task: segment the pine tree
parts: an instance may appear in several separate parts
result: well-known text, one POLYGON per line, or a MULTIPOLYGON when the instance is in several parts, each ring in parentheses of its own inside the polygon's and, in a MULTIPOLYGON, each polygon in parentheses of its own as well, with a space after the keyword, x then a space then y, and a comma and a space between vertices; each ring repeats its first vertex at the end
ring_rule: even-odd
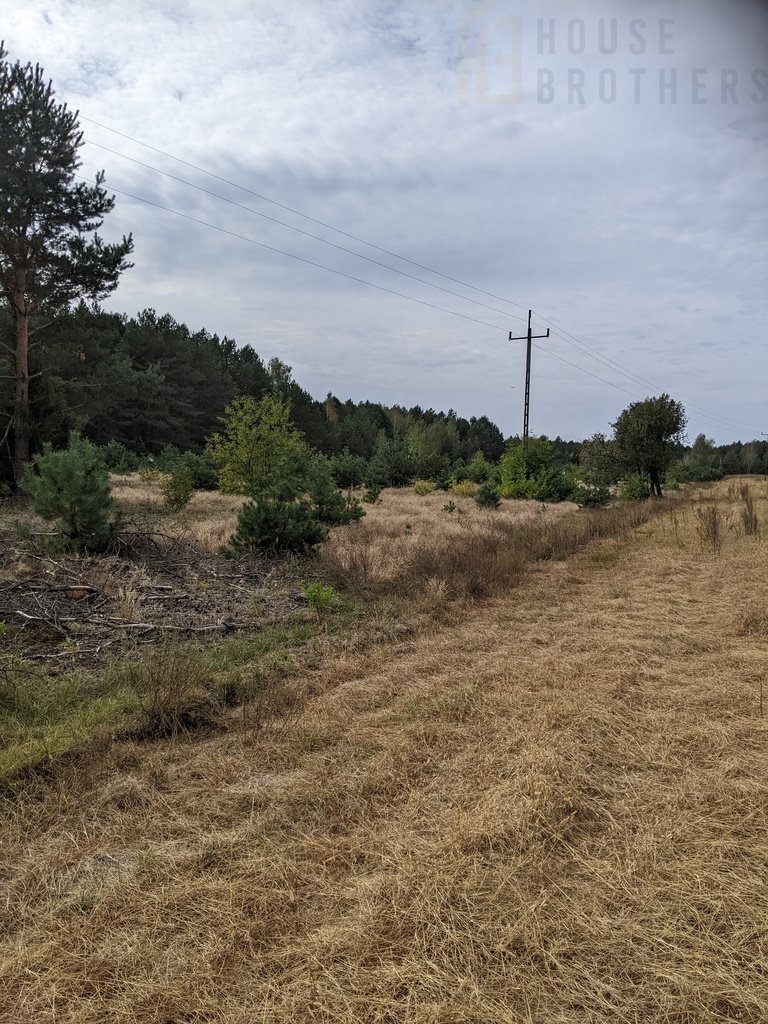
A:
POLYGON ((74 433, 70 436, 68 449, 55 451, 47 443, 41 453, 34 457, 31 471, 26 474, 24 483, 31 496, 34 511, 47 520, 58 520, 60 531, 68 546, 79 549, 94 551, 103 550, 112 541, 119 526, 119 517, 112 498, 108 473, 98 449, 87 440, 74 433))
POLYGON ((13 423, 15 480, 19 484, 30 456, 29 393, 29 353, 31 336, 75 300, 86 297, 96 300, 107 296, 116 288, 120 273, 131 265, 126 260, 132 249, 131 235, 116 244, 105 244, 96 232, 115 203, 103 187, 104 173, 99 173, 94 184, 74 180, 81 163, 78 152, 84 142, 75 113, 55 101, 52 83, 45 80, 42 67, 7 62, 5 49, 0 43, 0 196, 0 294, 12 313, 15 335, 13 376, 15 381, 13 423))

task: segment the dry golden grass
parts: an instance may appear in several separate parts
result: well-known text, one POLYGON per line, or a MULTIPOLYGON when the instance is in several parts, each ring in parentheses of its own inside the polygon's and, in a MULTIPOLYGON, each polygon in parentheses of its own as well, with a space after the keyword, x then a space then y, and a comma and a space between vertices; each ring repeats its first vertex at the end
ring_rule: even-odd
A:
POLYGON ((178 513, 162 513, 163 496, 159 486, 156 482, 145 482, 138 474, 112 476, 113 494, 121 510, 128 516, 150 511, 162 517, 162 530, 168 534, 183 537, 206 553, 216 554, 235 531, 238 513, 244 500, 241 496, 222 495, 218 492, 196 491, 187 506, 178 513))
MULTIPOLYGON (((415 547, 427 537, 457 535, 468 526, 483 525, 492 515, 501 523, 515 523, 537 518, 549 521, 577 508, 569 503, 547 506, 531 501, 505 501, 500 509, 491 513, 478 508, 472 498, 437 492, 419 496, 409 488, 383 490, 379 502, 366 506, 365 524, 368 532, 384 542, 396 540, 399 550, 415 547), (453 502, 457 510, 451 514, 442 510, 448 502, 453 502)), ((238 513, 245 499, 241 496, 223 495, 217 492, 197 491, 185 509, 175 514, 162 514, 162 529, 172 535, 182 535, 208 553, 216 553, 234 532, 238 513)), ((143 481, 138 474, 112 476, 113 493, 121 510, 127 515, 148 511, 162 513, 162 496, 158 483, 143 481)))
MULTIPOLYGON (((737 617, 768 602, 768 545, 735 529, 725 531, 719 553, 701 549, 692 510, 680 504, 643 526, 629 541, 606 540, 563 563, 544 564, 510 595, 469 606, 464 620, 400 646, 339 655, 306 675, 309 704, 299 724, 250 740, 247 733, 112 747, 109 764, 79 765, 5 809, 0 1004, 8 1024, 182 1024, 295 1024, 588 1024, 719 1024, 768 1020, 767 858, 768 730, 760 709, 768 636, 737 617)), ((768 514, 765 485, 753 486, 760 521, 768 514)), ((706 492, 707 501, 729 505, 722 486, 706 492)))

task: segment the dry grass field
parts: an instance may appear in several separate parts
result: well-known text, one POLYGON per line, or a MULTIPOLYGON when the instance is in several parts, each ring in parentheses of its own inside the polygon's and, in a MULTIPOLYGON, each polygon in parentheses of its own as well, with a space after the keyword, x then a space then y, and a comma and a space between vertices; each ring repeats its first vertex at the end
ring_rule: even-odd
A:
MULTIPOLYGON (((424 535, 436 531, 451 534, 467 528, 482 525, 491 516, 504 523, 515 523, 533 518, 556 518, 576 508, 574 504, 546 505, 530 501, 505 501, 497 512, 490 513, 479 509, 473 499, 436 491, 419 497, 411 488, 384 489, 380 499, 375 505, 366 505, 365 532, 375 536, 378 546, 383 550, 386 539, 398 539, 399 548, 416 546, 424 535), (455 506, 454 514, 447 514, 443 508, 450 502, 455 506)), ((243 497, 197 491, 188 506, 178 514, 162 516, 164 526, 168 531, 188 539, 206 553, 215 554, 234 532, 238 512, 244 501, 243 497)), ((127 516, 161 510, 162 496, 157 483, 143 481, 138 474, 112 475, 113 493, 120 507, 127 516)))
MULTIPOLYGON (((768 668, 768 484, 751 480, 758 531, 750 530, 739 485, 729 481, 672 504, 628 534, 598 539, 567 557, 537 562, 511 591, 495 588, 403 642, 335 648, 305 671, 303 713, 265 729, 250 728, 246 708, 234 713, 229 731, 146 742, 117 738, 103 752, 62 764, 4 804, 0 873, 0 1019, 9 1024, 516 1024, 760 1024, 768 1019, 768 728, 763 700, 768 668)), ((336 571, 368 550, 360 583, 389 580, 408 588, 418 559, 392 560, 437 521, 456 535, 426 559, 438 569, 468 535, 457 514, 441 514, 446 496, 386 496, 361 527, 396 514, 404 521, 377 542, 339 539, 323 556, 336 571)), ((439 602, 453 576, 431 586, 426 574, 422 592, 439 602)), ((490 552, 499 564, 504 531, 497 531, 490 552)))

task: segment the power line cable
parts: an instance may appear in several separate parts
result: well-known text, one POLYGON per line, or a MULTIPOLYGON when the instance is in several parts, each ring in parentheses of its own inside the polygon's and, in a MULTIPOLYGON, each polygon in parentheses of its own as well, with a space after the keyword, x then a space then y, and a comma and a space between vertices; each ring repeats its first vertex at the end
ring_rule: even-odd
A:
POLYGON ((88 122, 169 159, 177 162, 228 185, 320 226, 336 232, 352 240, 440 277, 471 289, 521 309, 527 309, 527 307, 455 278, 344 230, 300 211, 193 163, 88 117, 79 113, 79 119, 88 122))
MULTIPOLYGON (((693 403, 687 402, 688 407, 713 420, 720 420, 724 426, 744 428, 745 425, 728 417, 724 417, 718 414, 712 413, 693 403)), ((558 326, 552 321, 541 314, 537 314, 538 318, 551 326, 553 331, 559 336, 565 336, 563 340, 570 338, 577 347, 582 347, 592 352, 597 352, 582 341, 558 326)), ((600 353, 601 356, 606 363, 611 364, 626 375, 634 377, 636 381, 654 390, 658 390, 658 386, 639 376, 630 371, 623 370, 615 361, 600 353)))
POLYGON ((88 139, 89 144, 170 179, 247 212, 332 247, 337 250, 359 258, 397 274, 441 291, 505 316, 523 320, 524 318, 489 305, 394 267, 348 248, 323 237, 276 218, 165 171, 88 139))
MULTIPOLYGON (((115 193, 164 211, 173 215, 275 253, 279 254, 347 279, 381 291, 495 330, 508 335, 507 329, 500 326, 430 302, 364 279, 257 240, 146 198, 117 188, 109 187, 115 193)), ((549 350, 543 348, 539 350, 549 356, 585 374, 606 385, 640 400, 640 396, 631 392, 624 388, 549 350)), ((77 176, 93 185, 94 180, 81 175, 77 176)))
MULTIPOLYGON (((524 305, 454 277, 367 240, 280 202, 186 160, 93 119, 81 114, 80 119, 176 162, 180 163, 210 177, 271 204, 385 254, 442 278, 514 307, 525 309, 524 305)), ((332 246, 340 250, 422 283, 507 316, 519 319, 525 318, 495 308, 440 286, 404 272, 306 231, 300 228, 281 221, 189 182, 97 143, 90 141, 93 145, 185 184, 238 207, 332 246)), ((640 383, 654 390, 658 390, 657 386, 624 367, 614 360, 593 348, 563 329, 554 324, 550 319, 537 312, 536 317, 553 327, 558 338, 575 347, 591 358, 621 374, 634 383, 640 383)), ((371 286, 449 313, 477 323, 486 322, 427 302, 366 281, 311 261, 303 260, 308 263, 371 286)), ((715 421, 722 421, 718 424, 750 430, 754 429, 734 420, 704 411, 701 407, 688 402, 689 408, 697 410, 700 416, 715 421)), ((562 358, 562 361, 628 394, 626 390, 562 358)), ((276 251, 298 259, 303 258, 272 247, 276 251)), ((184 216, 169 208, 161 207, 169 212, 184 216)), ((227 230, 213 225, 205 225, 221 231, 227 230)), ((149 202, 139 197, 131 196, 139 201, 149 202)), ((254 239, 243 239, 260 245, 254 239)))
MULTIPOLYGON (((525 320, 518 316, 406 272, 296 226, 257 210, 192 182, 92 140, 88 140, 91 145, 167 178, 247 212, 332 247, 338 250, 410 279, 505 316, 525 320)), ((584 343, 538 312, 537 318, 549 324, 560 339, 581 351, 589 357, 624 376, 629 380, 657 390, 656 385, 623 367, 614 360, 584 343)), ((475 288, 466 282, 460 282, 464 287, 475 288)), ((515 304, 499 296, 499 301, 515 304)), ((431 268, 425 267, 431 273, 440 274, 431 268)), ((595 379, 605 381, 600 376, 592 374, 595 379)), ((734 422, 729 425, 743 426, 734 422)), ((394 258, 402 258, 393 253, 394 258)), ((234 187, 243 188, 232 183, 234 187)), ((577 364, 567 363, 573 367, 577 364)))
MULTIPOLYGON (((433 309, 438 310, 474 323, 507 333, 506 329, 500 326, 401 292, 325 265, 302 256, 257 240, 154 201, 111 186, 110 191, 153 207, 211 229, 264 249, 290 258, 389 294, 394 295, 433 309)), ((91 184, 95 184, 94 180, 81 175, 76 176, 91 184)))

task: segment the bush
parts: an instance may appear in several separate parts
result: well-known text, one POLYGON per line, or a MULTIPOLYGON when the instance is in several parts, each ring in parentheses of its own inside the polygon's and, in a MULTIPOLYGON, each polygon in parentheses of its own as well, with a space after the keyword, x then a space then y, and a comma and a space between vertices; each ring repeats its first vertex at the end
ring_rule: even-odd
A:
POLYGON ((359 519, 364 515, 364 511, 358 499, 352 495, 343 495, 334 482, 328 460, 320 454, 313 454, 308 457, 304 474, 304 485, 314 505, 314 516, 322 523, 333 525, 342 525, 359 519))
POLYGON ((365 481, 368 470, 368 461, 362 457, 354 455, 345 447, 342 452, 335 455, 330 459, 331 474, 335 483, 339 488, 346 489, 362 486, 365 481))
POLYGON ((476 451, 464 468, 463 475, 465 479, 477 484, 482 484, 490 479, 494 471, 494 466, 486 460, 481 451, 476 451))
POLYGON ((55 451, 47 443, 42 453, 35 457, 24 481, 25 489, 30 493, 34 511, 45 519, 58 521, 58 527, 67 545, 80 550, 98 551, 106 548, 114 540, 119 524, 119 517, 111 494, 109 478, 101 453, 92 443, 72 432, 67 449, 55 451))
POLYGON ((475 496, 475 500, 477 505, 482 508, 498 508, 501 503, 501 498, 499 494, 498 489, 491 481, 487 480, 481 484, 475 496))
POLYGON ((308 604, 314 611, 319 619, 324 612, 331 609, 334 605, 338 603, 338 598, 336 592, 332 586, 323 584, 319 582, 314 581, 310 582, 300 582, 299 586, 307 599, 308 604))
POLYGON ((211 671, 200 656, 193 652, 168 646, 160 648, 116 667, 113 672, 113 681, 116 689, 127 689, 137 702, 140 713, 138 732, 142 738, 163 737, 219 724, 222 702, 216 691, 216 684, 211 671))
POLYGON ((475 484, 468 480, 464 480, 454 483, 451 487, 451 494, 462 497, 474 497, 476 489, 475 484))
POLYGON ((193 488, 197 490, 214 491, 218 490, 218 475, 215 463, 208 453, 188 452, 181 456, 179 462, 190 472, 193 488))
POLYGON ((179 462, 172 471, 161 478, 160 487, 164 502, 164 510, 170 513, 180 511, 188 504, 194 492, 192 475, 185 463, 179 462))
POLYGON ((573 484, 567 477, 562 468, 553 464, 552 447, 550 442, 544 438, 530 438, 527 448, 519 442, 510 445, 500 461, 498 472, 500 494, 504 497, 519 499, 531 499, 546 502, 558 502, 566 499, 570 494, 573 484))
POLYGON ((689 461, 684 459, 671 464, 666 475, 666 486, 670 487, 670 482, 676 482, 680 484, 695 482, 703 482, 716 481, 722 479, 724 475, 722 469, 698 463, 694 460, 689 461))
POLYGON ((382 434, 379 438, 375 452, 369 466, 366 483, 377 484, 382 487, 390 486, 395 487, 405 486, 411 482, 414 476, 414 463, 413 458, 403 438, 398 436, 390 438, 382 434))
POLYGON ((160 473, 171 473, 181 459, 181 452, 175 445, 167 444, 163 448, 154 458, 154 465, 160 473))
POLYGON ((627 476, 622 483, 619 493, 619 497, 623 500, 634 501, 647 499, 650 495, 650 489, 647 479, 636 473, 627 476))
POLYGON ((210 455, 218 467, 221 488, 224 493, 245 493, 250 499, 239 512, 237 529, 223 553, 235 558, 256 551, 268 553, 289 552, 307 554, 327 535, 327 525, 346 524, 362 517, 364 510, 356 497, 342 495, 334 481, 330 463, 322 454, 312 451, 290 420, 288 402, 268 395, 258 403, 246 398, 237 399, 226 409, 224 418, 225 434, 213 436, 209 444, 210 455))
POLYGON ((365 493, 362 499, 362 501, 368 504, 375 504, 379 501, 382 490, 381 484, 373 483, 367 483, 365 493))
POLYGON ((149 484, 158 482, 160 478, 161 474, 155 466, 152 457, 149 457, 147 461, 142 463, 138 469, 138 473, 142 482, 149 484))
POLYGON ((557 503, 568 499, 571 493, 572 485, 559 467, 551 466, 533 480, 534 486, 532 496, 535 500, 552 503, 557 503))
POLYGON ((425 496, 431 493, 435 490, 435 486, 432 482, 424 480, 419 480, 414 482, 413 487, 414 492, 419 496, 425 496))
POLYGON ((139 456, 117 440, 111 440, 105 445, 101 447, 101 454, 106 468, 111 472, 119 474, 128 474, 136 471, 139 466, 139 456))
POLYGON ((610 490, 605 485, 597 485, 593 486, 578 486, 573 489, 570 496, 571 500, 583 508, 591 508, 604 507, 610 502, 611 496, 610 490))
POLYGON ((237 398, 227 407, 222 418, 223 432, 212 436, 208 444, 208 452, 218 470, 221 493, 254 495, 262 491, 274 491, 288 481, 299 481, 309 453, 309 448, 301 434, 290 419, 289 401, 268 394, 258 402, 249 396, 237 398))
POLYGON ((314 505, 305 498, 288 499, 264 492, 245 503, 239 513, 236 531, 222 552, 228 557, 237 558, 255 553, 276 554, 291 552, 299 554, 308 554, 326 537, 328 528, 316 518, 314 505))

